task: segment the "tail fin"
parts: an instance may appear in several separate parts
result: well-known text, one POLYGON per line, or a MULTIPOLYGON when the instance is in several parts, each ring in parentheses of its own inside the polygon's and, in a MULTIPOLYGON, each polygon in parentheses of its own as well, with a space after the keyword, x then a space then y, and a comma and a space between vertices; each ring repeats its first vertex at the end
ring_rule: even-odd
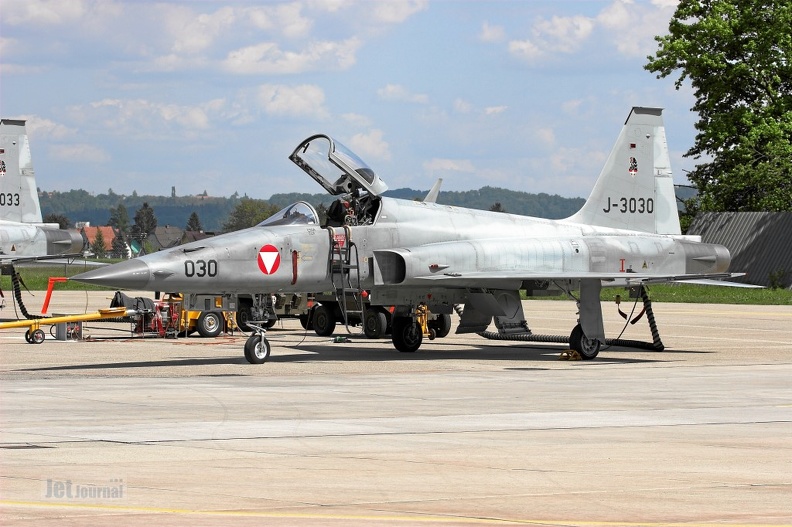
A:
POLYGON ((42 218, 32 161, 24 120, 0 119, 0 220, 24 223, 42 223, 42 218))
POLYGON ((577 223, 661 234, 677 234, 681 233, 668 151, 661 109, 653 108, 633 107, 598 179, 583 208, 567 220, 577 223))

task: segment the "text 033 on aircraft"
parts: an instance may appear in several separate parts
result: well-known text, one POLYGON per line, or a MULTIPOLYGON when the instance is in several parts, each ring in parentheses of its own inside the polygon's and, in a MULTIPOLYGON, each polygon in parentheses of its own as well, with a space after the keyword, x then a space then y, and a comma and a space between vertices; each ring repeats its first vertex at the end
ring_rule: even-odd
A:
MULTIPOLYGON (((293 204, 254 227, 189 244, 74 276, 75 280, 120 288, 228 295, 256 292, 254 314, 262 310, 271 293, 336 291, 339 296, 368 296, 367 309, 377 310, 392 306, 392 342, 399 351, 415 352, 422 343, 427 313, 450 314, 455 305, 464 305, 457 333, 484 332, 494 319, 499 334, 505 338, 530 335, 519 294, 522 289, 530 295, 540 290, 579 290, 579 324, 570 332, 569 345, 585 359, 594 359, 605 339, 600 299, 600 288, 662 282, 727 278, 730 259, 728 249, 681 234, 661 109, 634 107, 588 199, 580 211, 564 220, 551 220, 423 202, 384 197, 385 183, 360 158, 327 135, 315 135, 302 142, 289 158, 337 199, 328 210, 328 222, 321 226, 313 206, 303 202, 293 204)), ((271 347, 260 329, 245 344, 245 357, 252 363, 265 362, 271 347)))
POLYGON ((61 230, 57 224, 43 223, 42 216, 33 167, 32 158, 24 120, 0 119, 0 267, 4 273, 13 274, 13 264, 43 259, 79 255, 83 248, 83 239, 78 230, 61 230))

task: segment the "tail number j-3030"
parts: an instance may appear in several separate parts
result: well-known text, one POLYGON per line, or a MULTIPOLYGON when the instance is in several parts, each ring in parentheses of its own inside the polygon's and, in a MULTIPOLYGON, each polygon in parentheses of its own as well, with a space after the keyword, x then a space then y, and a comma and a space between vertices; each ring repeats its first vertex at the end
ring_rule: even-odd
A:
POLYGON ((613 212, 625 214, 627 213, 648 214, 652 214, 654 210, 654 202, 653 198, 647 198, 623 197, 614 199, 610 197, 608 197, 607 207, 603 208, 603 212, 608 213, 613 212))

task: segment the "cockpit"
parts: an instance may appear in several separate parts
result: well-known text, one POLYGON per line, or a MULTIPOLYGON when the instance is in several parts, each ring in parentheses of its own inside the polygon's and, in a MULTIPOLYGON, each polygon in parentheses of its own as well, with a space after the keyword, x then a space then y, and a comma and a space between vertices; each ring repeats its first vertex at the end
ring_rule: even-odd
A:
POLYGON ((311 205, 305 202, 296 202, 279 211, 258 224, 258 226, 277 226, 286 225, 309 224, 319 225, 317 212, 311 205))

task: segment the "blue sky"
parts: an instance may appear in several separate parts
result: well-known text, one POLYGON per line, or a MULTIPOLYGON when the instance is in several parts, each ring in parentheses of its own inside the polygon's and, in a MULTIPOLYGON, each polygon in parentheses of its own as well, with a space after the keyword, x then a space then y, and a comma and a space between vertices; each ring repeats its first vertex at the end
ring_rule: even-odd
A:
POLYGON ((97 0, 4 0, 0 6, 0 116, 27 119, 38 185, 45 191, 81 188, 94 192, 169 194, 174 185, 179 196, 200 193, 227 197, 235 192, 262 199, 279 192, 321 192, 322 188, 286 159, 301 140, 315 133, 329 133, 360 155, 391 188, 427 189, 441 176, 444 190, 476 190, 484 185, 586 198, 632 105, 663 107, 675 181, 682 184, 695 161, 681 157, 694 141, 696 116, 688 110, 695 103, 690 87, 675 91, 672 78, 659 80, 643 69, 647 56, 656 50, 654 35, 665 34, 676 0, 496 1, 405 0, 387 1, 307 0, 299 2, 205 1, 163 2, 97 0))

